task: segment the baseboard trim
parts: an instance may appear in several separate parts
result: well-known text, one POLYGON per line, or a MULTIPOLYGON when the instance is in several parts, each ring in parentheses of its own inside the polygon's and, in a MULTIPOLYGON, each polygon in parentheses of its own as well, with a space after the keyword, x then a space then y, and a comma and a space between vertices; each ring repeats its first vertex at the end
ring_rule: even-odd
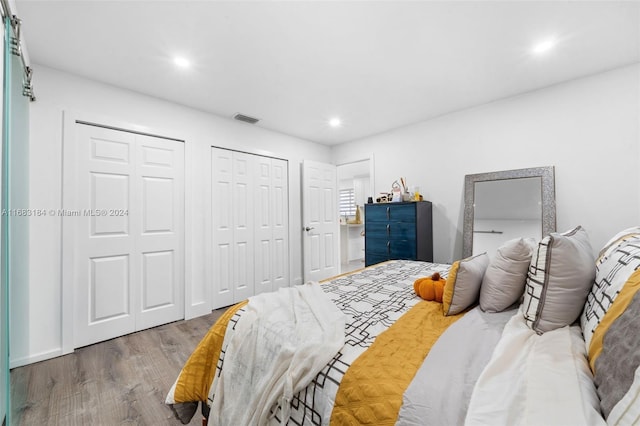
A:
POLYGON ((19 358, 11 359, 10 362, 10 369, 24 366, 30 364, 54 358, 60 356, 64 355, 62 348, 57 348, 57 349, 28 356, 19 358))

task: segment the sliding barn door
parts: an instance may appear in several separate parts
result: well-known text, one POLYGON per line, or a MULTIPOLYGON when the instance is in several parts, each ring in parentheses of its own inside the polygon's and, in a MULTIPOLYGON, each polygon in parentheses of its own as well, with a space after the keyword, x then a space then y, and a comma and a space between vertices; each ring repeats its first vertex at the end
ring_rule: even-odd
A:
POLYGON ((289 285, 288 202, 288 170, 287 161, 213 147, 211 153, 212 175, 212 210, 212 269, 213 309, 222 307, 244 300, 252 295, 289 285))
POLYGON ((184 314, 184 146, 181 142, 77 123, 77 131, 74 145, 76 164, 66 166, 75 168, 74 188, 74 206, 66 206, 63 211, 66 237, 74 238, 73 253, 64 253, 74 257, 75 348, 182 318, 184 314))

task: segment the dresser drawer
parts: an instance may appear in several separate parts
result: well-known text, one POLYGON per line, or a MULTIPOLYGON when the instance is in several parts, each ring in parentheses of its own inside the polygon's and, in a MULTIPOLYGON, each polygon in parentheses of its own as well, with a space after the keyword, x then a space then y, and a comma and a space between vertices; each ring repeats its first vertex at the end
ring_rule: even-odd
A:
POLYGON ((416 237, 416 227, 414 223, 400 222, 377 222, 367 222, 365 228, 365 233, 368 237, 376 239, 398 239, 415 241, 416 237))
POLYGON ((416 257, 416 244, 415 240, 411 241, 407 240, 394 240, 371 238, 367 238, 365 249, 366 254, 380 255, 384 255, 388 256, 387 259, 411 259, 416 257))
POLYGON ((376 204, 366 205, 365 210, 365 220, 374 222, 395 221, 415 223, 416 219, 416 211, 414 203, 399 204, 391 203, 387 203, 385 204, 376 204))
POLYGON ((390 258, 388 255, 384 254, 366 253, 365 256, 365 260, 366 266, 374 265, 375 264, 390 260, 390 258))

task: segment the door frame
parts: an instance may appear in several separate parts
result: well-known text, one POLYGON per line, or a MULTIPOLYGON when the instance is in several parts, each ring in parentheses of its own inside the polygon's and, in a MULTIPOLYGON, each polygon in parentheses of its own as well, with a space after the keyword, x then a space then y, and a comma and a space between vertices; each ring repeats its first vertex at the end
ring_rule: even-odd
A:
MULTIPOLYGON (((362 157, 355 159, 350 159, 336 164, 337 172, 341 166, 342 166, 365 161, 369 161, 369 193, 371 197, 375 200, 376 196, 375 191, 375 173, 374 154, 370 153, 367 157, 362 157)), ((342 264, 342 254, 339 262, 342 264)), ((340 236, 339 245, 341 241, 342 236, 340 236)), ((338 188, 339 192, 339 182, 337 182, 338 188)), ((340 228, 340 233, 344 229, 340 228)), ((364 211, 364 205, 363 208, 364 211)))
MULTIPOLYGON (((184 318, 192 318, 194 309, 190 304, 192 288, 191 270, 192 256, 192 237, 189 231, 192 227, 193 205, 193 176, 186 171, 193 169, 192 158, 192 146, 183 138, 171 136, 172 132, 163 129, 151 128, 126 121, 100 115, 69 110, 63 110, 62 170, 62 202, 61 209, 75 210, 76 199, 72 190, 74 174, 64 165, 77 164, 74 147, 77 123, 92 125, 138 134, 177 141, 184 143, 184 231, 184 318)), ((76 259, 72 256, 75 239, 74 227, 68 222, 74 218, 60 216, 60 230, 61 252, 60 256, 61 274, 61 345, 62 355, 74 352, 75 291, 73 276, 76 259)))
POLYGON ((354 158, 343 161, 337 162, 336 165, 337 169, 338 167, 346 165, 363 161, 369 161, 369 166, 370 188, 370 192, 371 196, 375 199, 376 198, 375 193, 375 170, 374 155, 375 154, 371 153, 367 156, 354 158))

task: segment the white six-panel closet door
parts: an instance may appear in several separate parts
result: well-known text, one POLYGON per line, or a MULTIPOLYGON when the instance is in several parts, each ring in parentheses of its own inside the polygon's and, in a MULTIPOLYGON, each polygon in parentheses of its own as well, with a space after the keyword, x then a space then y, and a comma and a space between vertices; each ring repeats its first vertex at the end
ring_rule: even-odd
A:
POLYGON ((230 305, 253 295, 289 285, 288 165, 286 160, 277 159, 212 147, 211 155, 212 173, 212 260, 213 308, 230 305))
POLYGON ((287 162, 284 160, 265 157, 255 156, 256 168, 256 176, 255 180, 256 244, 255 269, 256 294, 277 289, 281 287, 289 286, 288 214, 288 175, 287 162))
MULTIPOLYGON (((232 181, 232 191, 230 204, 231 209, 233 237, 233 255, 232 259, 233 269, 232 283, 233 287, 233 303, 237 303, 255 294, 254 277, 254 209, 253 178, 254 172, 252 155, 235 152, 233 156, 232 181)), ((216 202, 224 203, 229 201, 221 199, 216 202)))
POLYGON ((253 173, 250 155, 212 147, 211 155, 212 169, 211 201, 212 207, 212 269, 214 308, 225 306, 241 301, 254 294, 254 265, 253 261, 254 253, 253 173))
POLYGON ((75 315, 74 346, 78 347, 183 318, 184 312, 184 146, 182 142, 144 136, 122 131, 81 124, 77 124, 75 144, 76 164, 74 188, 75 203, 64 223, 74 235, 74 252, 64 254, 74 257, 74 296, 75 315))
POLYGON ((232 184, 233 152, 212 147, 211 154, 212 178, 211 186, 212 242, 211 256, 214 309, 233 304, 234 296, 232 282, 233 274, 232 255, 233 239, 233 208, 231 204, 232 196, 232 184))
POLYGON ((271 159, 272 173, 272 179, 271 183, 273 204, 272 205, 272 244, 273 248, 272 253, 272 289, 290 286, 289 269, 289 214, 288 210, 289 206, 288 191, 288 161, 279 159, 271 159))

